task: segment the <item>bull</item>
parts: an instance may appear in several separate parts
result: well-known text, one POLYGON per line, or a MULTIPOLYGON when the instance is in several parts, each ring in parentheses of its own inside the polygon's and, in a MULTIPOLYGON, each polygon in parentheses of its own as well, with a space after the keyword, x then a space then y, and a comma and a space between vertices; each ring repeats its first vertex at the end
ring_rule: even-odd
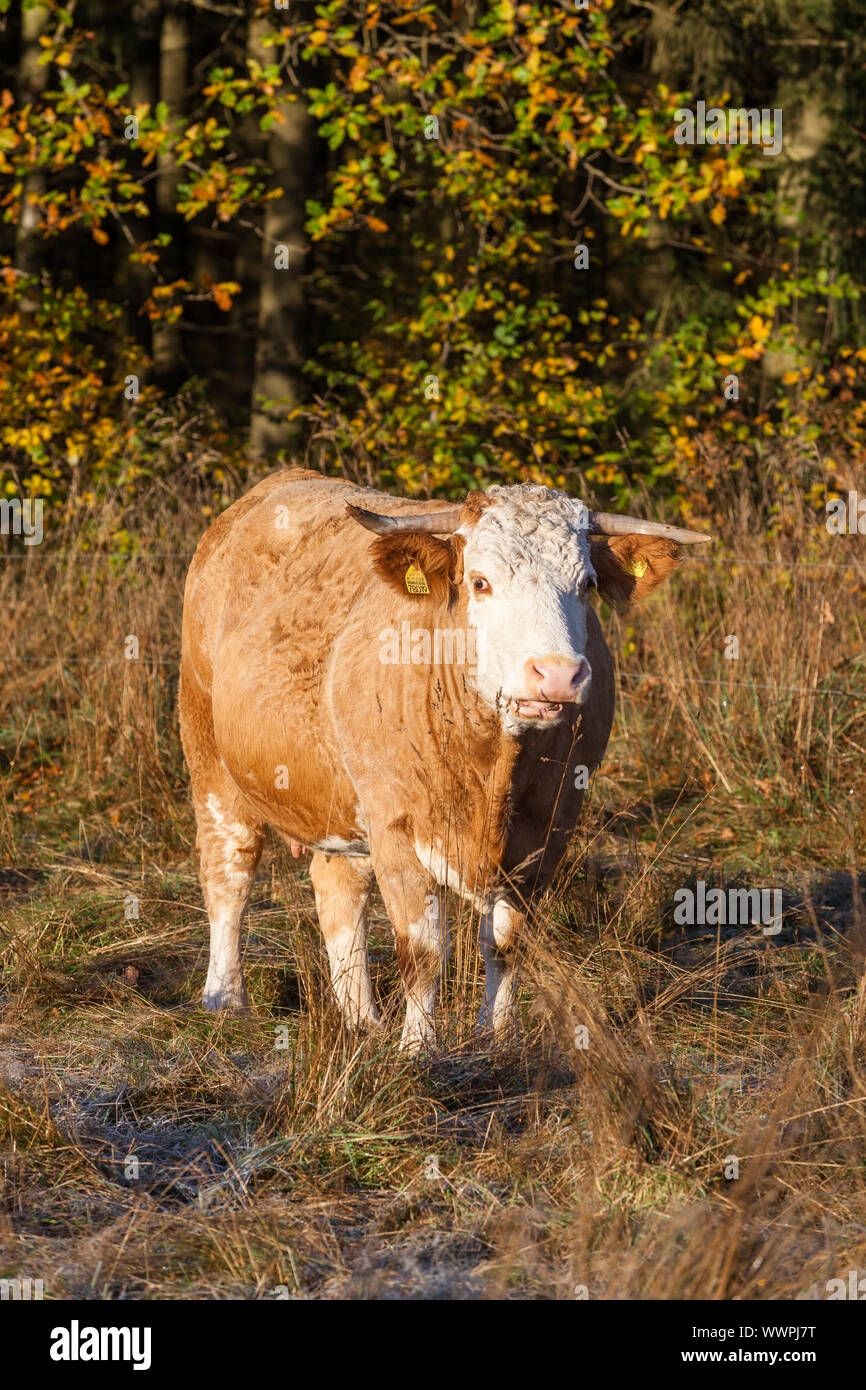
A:
POLYGON ((248 1008, 241 958, 241 927, 268 826, 299 852, 311 852, 310 873, 336 1001, 351 1028, 380 1024, 367 959, 366 912, 374 878, 393 927, 406 1007, 401 1046, 412 1053, 434 1045, 434 1000, 449 948, 442 889, 468 898, 478 913, 486 985, 479 1024, 499 1037, 513 1024, 517 945, 577 826, 588 778, 604 755, 614 715, 614 666, 590 595, 621 606, 647 597, 676 569, 683 545, 711 539, 697 532, 592 510, 567 494, 536 485, 494 486, 458 504, 401 499, 300 468, 272 474, 231 506, 203 535, 189 569, 184 600, 179 717, 196 818, 201 880, 210 927, 210 959, 202 1003, 208 1010, 248 1008))

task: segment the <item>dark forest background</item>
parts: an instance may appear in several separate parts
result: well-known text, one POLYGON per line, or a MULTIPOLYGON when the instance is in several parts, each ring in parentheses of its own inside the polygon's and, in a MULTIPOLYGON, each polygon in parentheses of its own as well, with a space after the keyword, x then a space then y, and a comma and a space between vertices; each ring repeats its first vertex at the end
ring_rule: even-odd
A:
POLYGON ((100 503, 132 497, 142 476, 195 474, 220 507, 225 477, 265 460, 296 459, 414 493, 453 492, 489 479, 540 478, 613 502, 646 490, 686 515, 727 511, 745 491, 768 525, 783 524, 792 490, 822 509, 827 488, 853 486, 864 439, 864 358, 860 296, 866 272, 866 8, 852 0, 706 0, 467 4, 267 3, 197 0, 15 4, 0 0, 0 375, 1 487, 106 515, 100 503), (676 108, 697 102, 782 110, 785 143, 778 158, 749 145, 680 147, 673 139, 676 108), (737 376, 739 400, 723 393, 728 376, 737 376))

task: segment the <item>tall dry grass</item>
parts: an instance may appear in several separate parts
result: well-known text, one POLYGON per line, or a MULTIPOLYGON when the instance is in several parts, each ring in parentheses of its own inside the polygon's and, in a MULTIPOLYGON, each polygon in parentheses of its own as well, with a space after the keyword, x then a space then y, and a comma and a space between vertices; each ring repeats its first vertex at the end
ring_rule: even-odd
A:
POLYGON ((398 1053, 400 998, 391 935, 380 903, 373 908, 373 978, 389 1024, 380 1036, 347 1035, 332 1004, 306 871, 273 844, 265 856, 250 915, 245 964, 256 1013, 248 1019, 206 1017, 198 1008, 207 941, 175 711, 180 610, 186 561, 204 524, 196 490, 156 486, 133 505, 117 499, 84 527, 47 528, 45 544, 5 563, 0 578, 0 848, 0 1156, 0 1276, 45 1277, 48 1297, 305 1297, 734 1298, 827 1297, 827 1280, 866 1267, 866 996, 863 983, 864 589, 857 538, 830 538, 809 514, 791 514, 771 537, 761 505, 733 491, 718 504, 726 523, 711 557, 690 557, 666 590, 634 613, 602 616, 621 678, 615 731, 572 853, 524 945, 519 1037, 492 1051, 473 1034, 481 984, 472 912, 452 901, 455 946, 442 997, 439 1053, 418 1063, 398 1053), (784 929, 774 938, 755 928, 676 927, 672 894, 699 879, 784 888, 784 929), (116 557, 120 530, 134 537, 134 555, 116 557), (136 662, 123 655, 130 634, 140 643, 136 662))

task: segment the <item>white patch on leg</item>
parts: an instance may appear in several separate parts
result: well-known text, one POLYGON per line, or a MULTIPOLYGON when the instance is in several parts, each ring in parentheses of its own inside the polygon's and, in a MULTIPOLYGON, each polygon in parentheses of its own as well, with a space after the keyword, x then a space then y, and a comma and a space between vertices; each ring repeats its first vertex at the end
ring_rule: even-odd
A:
POLYGON ((369 973, 366 944, 363 928, 363 907, 353 927, 341 930, 325 938, 332 987, 339 1006, 349 1026, 355 1028, 363 1024, 377 1025, 381 1020, 374 999, 369 973))
POLYGON ((400 1042, 400 1050, 410 1054, 416 1054, 435 1044, 435 1032, 432 1016, 433 999, 427 1009, 413 994, 407 1001, 406 1015, 400 1042))
POLYGON ((362 864, 353 859, 347 866, 358 881, 356 888, 329 877, 326 870, 322 879, 313 868, 312 876, 318 914, 328 956, 331 985, 338 1004, 348 1025, 353 1029, 363 1025, 378 1025, 381 1020, 374 998, 369 973, 366 938, 366 911, 369 894, 369 858, 364 858, 362 864))
POLYGON ((492 908, 481 913, 480 944, 485 966, 485 995, 478 1022, 479 1029, 492 1028, 497 1037, 507 1031, 514 1023, 514 997, 517 979, 513 953, 516 942, 516 935, 523 921, 523 913, 501 898, 495 902, 492 908))
POLYGON ((211 793, 206 796, 205 804, 211 823, 203 832, 202 877, 210 924, 210 962, 203 995, 203 1007, 212 1011, 223 1009, 243 1010, 249 1007, 240 958, 240 926, 254 878, 255 866, 244 858, 256 850, 257 834, 247 826, 231 818, 217 796, 211 793))
POLYGON ((248 1008, 248 998, 241 968, 237 920, 240 915, 232 908, 214 916, 210 925, 210 958, 208 972, 203 994, 203 1007, 211 1012, 225 1009, 244 1010, 248 1008))
POLYGON ((217 797, 212 793, 206 797, 206 805, 212 819, 213 826, 211 837, 222 844, 223 854, 219 866, 228 888, 245 888, 249 877, 249 869, 236 861, 237 850, 247 851, 253 847, 255 836, 246 825, 229 819, 217 797))
POLYGON ((512 949, 516 943, 516 935, 523 921, 523 913, 504 900, 500 899, 494 904, 492 917, 493 937, 496 945, 500 951, 506 952, 512 949))
POLYGON ((439 957, 443 964, 448 948, 447 925, 444 915, 440 910, 439 895, 431 894, 426 897, 424 914, 418 921, 409 925, 408 934, 413 951, 439 957))
POLYGON ((407 998, 406 1016, 400 1042, 401 1050, 414 1054, 435 1043, 433 1015, 439 978, 446 964, 449 944, 446 918, 441 911, 438 895, 427 895, 423 916, 408 927, 409 944, 415 963, 415 979, 407 998))

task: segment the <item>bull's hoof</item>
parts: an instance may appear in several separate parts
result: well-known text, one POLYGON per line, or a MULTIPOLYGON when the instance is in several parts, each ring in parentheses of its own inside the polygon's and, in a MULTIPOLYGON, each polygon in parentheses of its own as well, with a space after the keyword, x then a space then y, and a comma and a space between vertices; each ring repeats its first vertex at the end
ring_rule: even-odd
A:
POLYGON ((435 1033, 431 1030, 422 1031, 416 1029, 408 1030, 404 1029, 398 1047, 400 1052, 406 1056, 417 1058, 435 1053, 436 1049, 435 1033))
POLYGON ((383 1025, 381 1016, 376 1009, 362 1013, 343 1014, 344 1023, 351 1032, 363 1032, 374 1033, 380 1030, 383 1025))
POLYGON ((215 989, 206 989, 203 994, 202 1001, 202 1006, 205 1011, 215 1013, 226 1011, 243 1014, 251 1012, 246 991, 222 987, 215 989))
POLYGON ((509 1045, 519 1041, 520 1030, 517 1018, 513 1013, 509 1012, 495 1019, 491 1017, 491 1012, 482 1006, 475 1028, 475 1039, 478 1046, 483 1049, 493 1049, 509 1045))

